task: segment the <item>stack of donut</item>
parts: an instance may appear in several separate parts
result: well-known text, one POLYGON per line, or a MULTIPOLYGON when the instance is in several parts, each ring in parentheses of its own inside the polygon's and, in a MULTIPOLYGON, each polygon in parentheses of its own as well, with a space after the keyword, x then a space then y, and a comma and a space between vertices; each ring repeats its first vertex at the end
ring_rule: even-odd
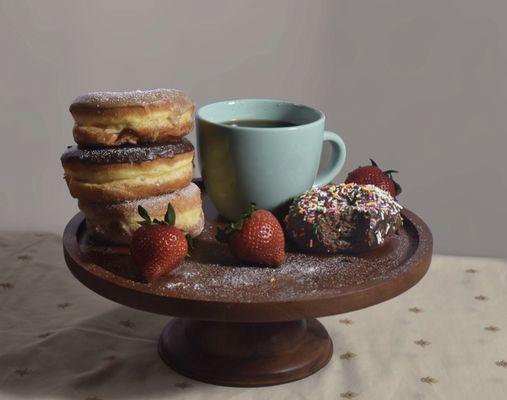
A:
POLYGON ((192 100, 181 91, 172 89, 154 89, 156 90, 121 92, 94 92, 76 98, 69 108, 75 122, 73 133, 76 145, 68 147, 61 158, 67 184, 72 196, 78 199, 78 206, 85 215, 89 233, 97 239, 114 244, 129 244, 133 233, 139 226, 138 205, 144 207, 152 218, 163 219, 168 203, 172 203, 176 216, 176 227, 193 236, 197 236, 202 231, 204 222, 200 190, 192 181, 193 171, 194 147, 184 136, 192 130, 195 105, 192 100))

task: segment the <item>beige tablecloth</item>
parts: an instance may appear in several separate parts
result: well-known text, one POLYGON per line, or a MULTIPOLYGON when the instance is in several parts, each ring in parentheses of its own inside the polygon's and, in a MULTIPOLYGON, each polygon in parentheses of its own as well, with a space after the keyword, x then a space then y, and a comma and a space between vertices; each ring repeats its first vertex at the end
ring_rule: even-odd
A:
POLYGON ((157 338, 169 318, 120 306, 96 295, 73 278, 64 263, 60 237, 51 234, 19 233, 0 233, 0 399, 80 399, 84 400, 135 399, 291 399, 489 399, 505 399, 507 395, 507 262, 501 260, 436 256, 426 277, 414 288, 393 300, 364 310, 322 319, 334 341, 335 351, 331 362, 320 372, 304 380, 279 386, 253 389, 229 388, 204 384, 178 375, 161 362, 156 351, 157 338))

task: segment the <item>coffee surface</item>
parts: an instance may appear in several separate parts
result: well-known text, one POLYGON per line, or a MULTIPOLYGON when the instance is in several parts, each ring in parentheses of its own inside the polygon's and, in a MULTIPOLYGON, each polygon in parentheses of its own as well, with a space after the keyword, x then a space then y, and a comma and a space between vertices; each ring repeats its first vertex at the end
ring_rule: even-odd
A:
POLYGON ((246 119, 242 120, 234 120, 222 122, 224 124, 233 126, 244 127, 267 128, 271 128, 290 127, 298 125, 291 122, 280 120, 251 119, 246 119))

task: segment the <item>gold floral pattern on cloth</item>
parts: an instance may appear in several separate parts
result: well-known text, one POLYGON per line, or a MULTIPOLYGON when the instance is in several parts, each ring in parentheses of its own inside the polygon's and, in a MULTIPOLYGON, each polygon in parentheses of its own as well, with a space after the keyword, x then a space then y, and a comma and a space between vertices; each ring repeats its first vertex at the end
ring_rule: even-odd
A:
POLYGON ((69 273, 62 256, 60 236, 49 234, 37 236, 33 233, 0 233, 0 400, 47 398, 89 400, 127 399, 176 400, 233 400, 394 399, 428 400, 433 399, 504 399, 507 391, 507 293, 507 261, 482 258, 435 256, 427 274, 417 285, 393 299, 368 308, 320 319, 333 339, 335 350, 330 364, 311 377, 279 386, 260 388, 228 388, 210 385, 186 378, 174 372, 161 361, 157 353, 157 343, 161 330, 171 318, 124 307, 102 298, 82 285, 69 273))
POLYGON ((438 379, 428 376, 420 378, 422 379, 419 380, 424 383, 431 384, 429 385, 435 384, 439 382, 438 379))
POLYGON ((490 325, 483 328, 486 330, 492 332, 496 332, 500 330, 500 328, 496 326, 490 325))
POLYGON ((0 282, 0 287, 3 289, 10 289, 14 288, 14 285, 12 283, 8 282, 2 282, 1 284, 0 282))
POLYGON ((21 368, 23 369, 18 369, 14 370, 14 373, 19 376, 22 377, 26 376, 24 375, 28 375, 34 372, 34 371, 28 368, 21 368))
POLYGON ((180 389, 186 389, 191 387, 192 385, 186 382, 178 382, 174 384, 174 386, 180 389))
POLYGON ((358 395, 359 394, 351 391, 346 391, 348 392, 340 393, 340 397, 347 399, 349 399, 356 398, 358 395))
POLYGON ((419 340, 414 341, 414 345, 415 344, 419 346, 424 348, 425 347, 430 345, 432 343, 423 339, 421 339, 419 340))
POLYGON ((135 327, 135 324, 131 321, 127 319, 128 320, 125 320, 119 321, 119 324, 127 328, 132 329, 135 327))
POLYGON ((355 353, 349 352, 347 352, 340 355, 340 359, 347 360, 349 360, 357 356, 355 353))

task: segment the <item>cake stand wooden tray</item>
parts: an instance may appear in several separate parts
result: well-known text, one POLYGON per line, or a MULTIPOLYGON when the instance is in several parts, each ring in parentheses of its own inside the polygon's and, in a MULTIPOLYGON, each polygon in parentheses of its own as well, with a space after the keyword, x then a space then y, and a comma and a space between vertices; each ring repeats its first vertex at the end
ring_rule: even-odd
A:
POLYGON ((309 256, 290 250, 285 265, 275 269, 241 266, 229 253, 227 247, 213 240, 214 228, 218 220, 217 212, 204 194, 204 205, 207 222, 205 230, 196 241, 196 248, 191 259, 187 260, 166 279, 151 284, 141 283, 126 248, 105 246, 94 242, 87 236, 84 216, 80 213, 71 219, 64 232, 63 245, 66 263, 76 278, 93 291, 115 302, 141 310, 178 317, 171 320, 162 333, 159 342, 159 355, 170 367, 182 374, 195 379, 220 385, 248 387, 273 385, 301 379, 316 372, 327 364, 332 355, 333 344, 325 328, 314 318, 348 312, 376 304, 397 296, 417 283, 427 271, 432 257, 432 235, 426 224, 413 213, 405 209, 403 213, 404 225, 398 235, 382 248, 363 255, 309 256))

